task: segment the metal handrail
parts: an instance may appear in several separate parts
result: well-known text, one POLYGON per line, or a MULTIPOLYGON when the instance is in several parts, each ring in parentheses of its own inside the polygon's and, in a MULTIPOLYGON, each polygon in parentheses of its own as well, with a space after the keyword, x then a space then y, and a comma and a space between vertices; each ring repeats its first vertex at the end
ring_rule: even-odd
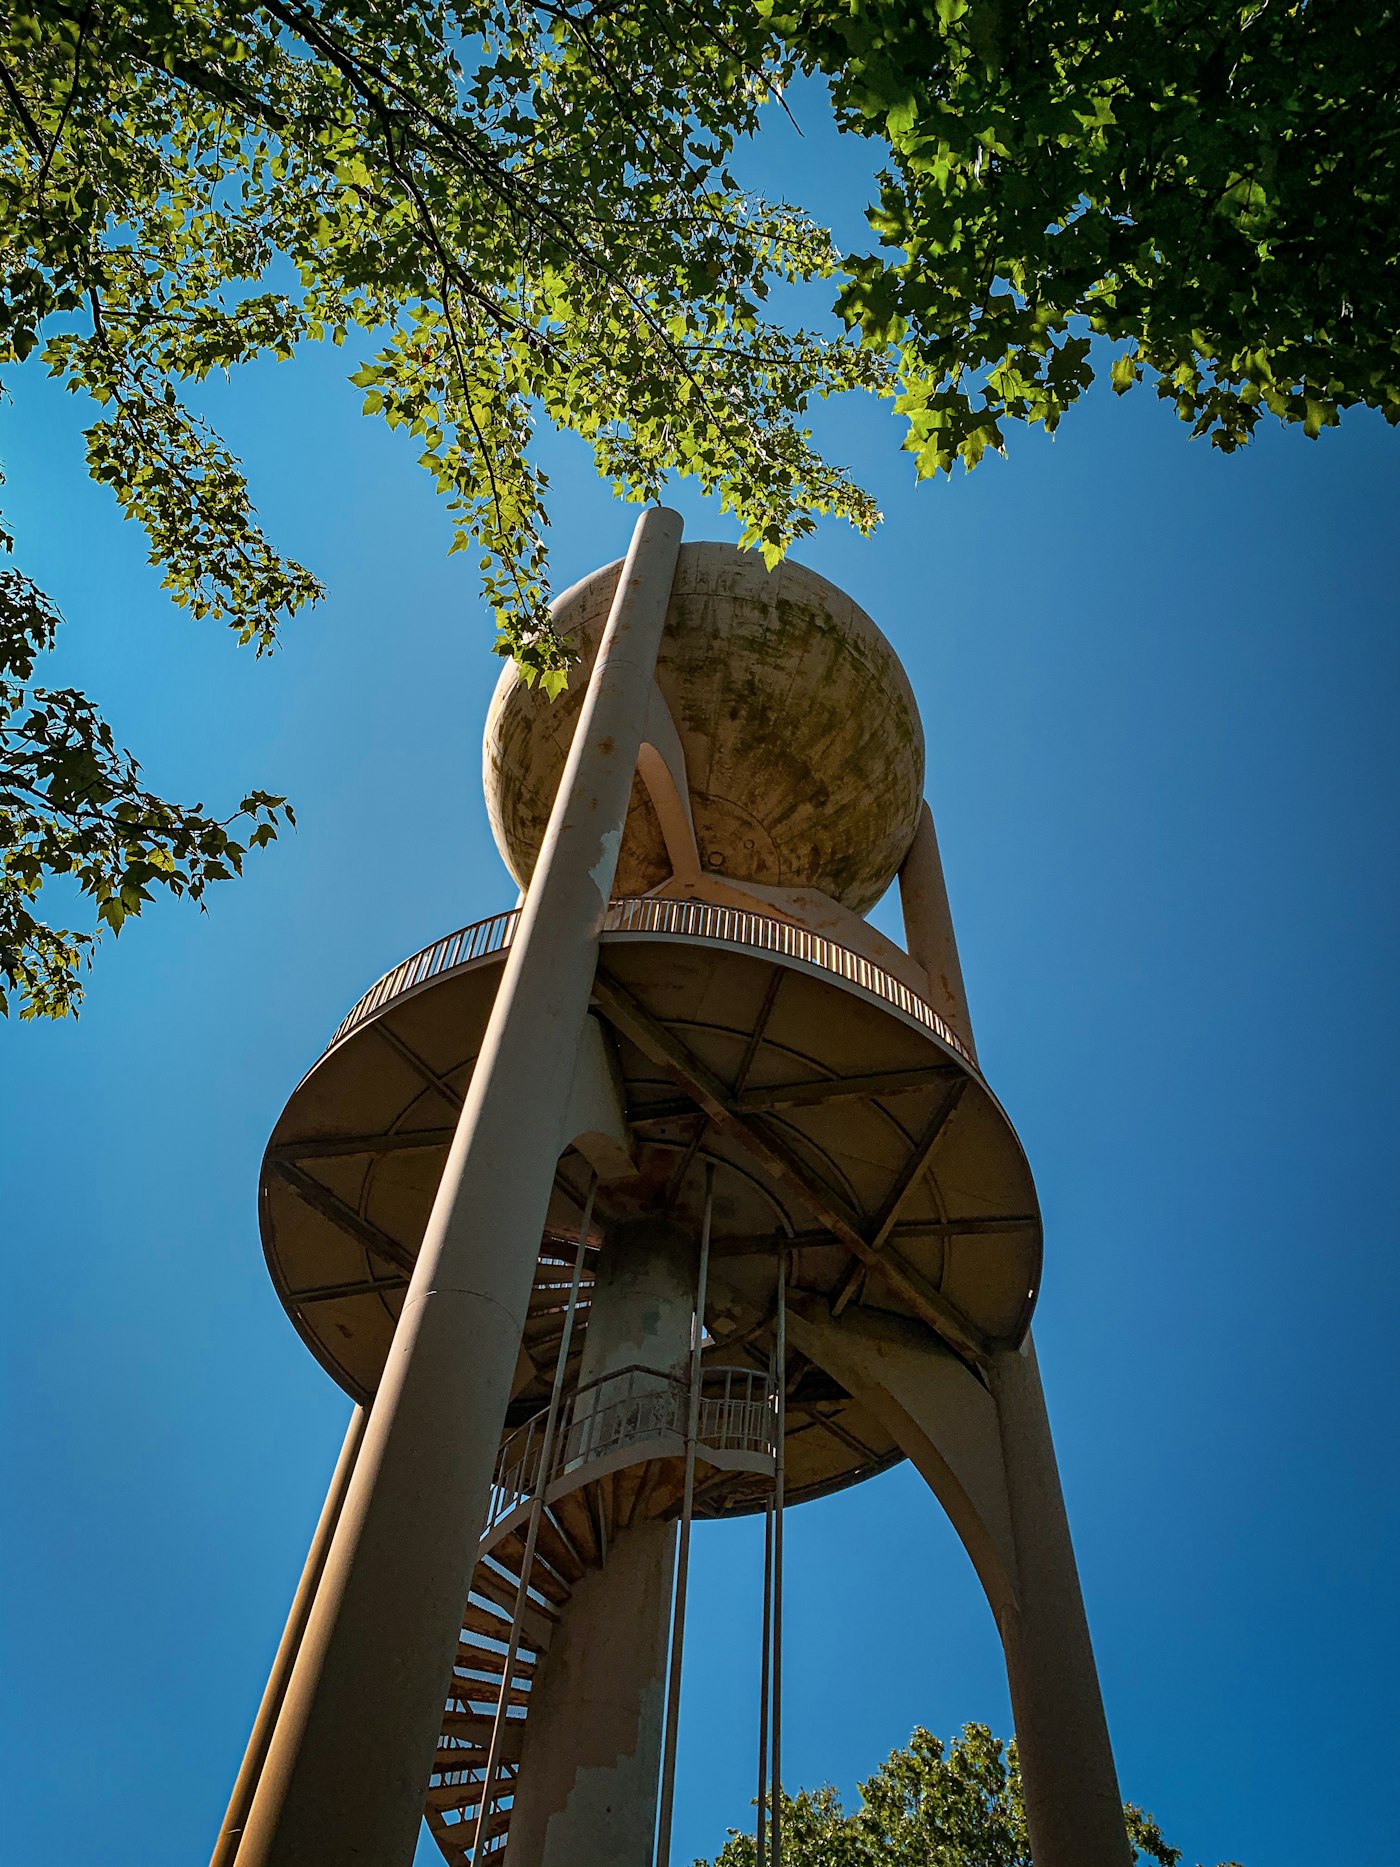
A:
MULTIPOLYGON (((635 1364, 576 1387, 562 1401, 547 1472, 541 1470, 547 1408, 534 1415, 504 1441, 497 1458, 485 1534, 542 1490, 547 1495, 562 1481, 576 1474, 583 1483, 588 1469, 611 1455, 659 1441, 684 1441, 688 1422, 689 1385, 687 1379, 635 1364)), ((719 1366, 703 1370, 697 1444, 701 1451, 736 1452, 771 1458, 776 1448, 777 1406, 768 1373, 749 1368, 719 1366)))
MULTIPOLYGON (((704 940, 789 957, 841 978, 893 1006, 933 1032, 973 1068, 977 1067, 968 1047, 926 1001, 893 975, 847 947, 792 923, 747 911, 709 903, 650 897, 622 897, 613 899, 604 917, 603 934, 668 936, 704 940)), ((352 1008, 334 1032, 329 1048, 394 998, 436 976, 488 957, 509 947, 519 922, 518 908, 468 926, 419 951, 383 976, 352 1008)))

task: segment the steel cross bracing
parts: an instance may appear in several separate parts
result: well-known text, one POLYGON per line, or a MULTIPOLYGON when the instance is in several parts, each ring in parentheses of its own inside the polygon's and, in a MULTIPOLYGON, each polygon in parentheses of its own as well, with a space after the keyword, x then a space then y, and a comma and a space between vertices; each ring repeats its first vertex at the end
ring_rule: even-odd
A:
MULTIPOLYGON (((993 1349, 987 1337, 893 1248, 888 1239, 898 1210, 929 1162, 926 1155, 903 1185, 884 1232, 875 1243, 862 1228, 860 1218, 836 1191, 817 1182, 780 1136, 762 1122, 761 1115, 738 1106, 729 1087, 621 983, 600 966, 594 985, 594 998, 608 1021, 683 1090, 713 1125, 734 1140, 798 1199, 859 1262, 883 1274, 915 1311, 961 1357, 983 1365, 993 1349)), ((939 1132, 946 1124, 946 1115, 939 1121, 939 1132)))
MULTIPOLYGON (((793 1244, 840 1241, 854 1260, 831 1301, 838 1316, 872 1273, 883 1276, 925 1322, 963 1358, 982 1363, 991 1347, 985 1335, 902 1256, 900 1239, 1012 1231, 1036 1221, 1029 1213, 901 1223, 900 1214, 917 1188, 970 1081, 957 1062, 749 1089, 744 1085, 785 974, 776 970, 734 1083, 726 1084, 615 978, 601 968, 593 990, 597 1004, 614 1028, 661 1068, 684 1095, 634 1112, 630 1121, 638 1131, 691 1115, 694 1129, 677 1162, 667 1206, 673 1205, 711 1126, 727 1135, 803 1204, 823 1229, 794 1235, 793 1244), (818 1179, 763 1117, 785 1109, 910 1091, 941 1092, 937 1106, 873 1222, 863 1221, 839 1192, 818 1179)), ((355 1283, 335 1282, 286 1293, 297 1304, 330 1301, 360 1289, 401 1290, 415 1254, 306 1171, 305 1162, 361 1154, 385 1154, 446 1146, 452 1130, 428 1129, 404 1133, 319 1137, 279 1145, 268 1152, 268 1167, 306 1204, 354 1238, 394 1273, 355 1283)), ((425 1083, 457 1101, 461 1099, 400 1039, 392 1039, 396 1053, 412 1059, 425 1083)))
MULTIPOLYGON (((668 1181, 655 1194, 658 1216, 675 1216, 711 1136, 724 1137, 731 1168, 746 1154, 758 1195, 806 1210, 808 1230, 781 1219, 795 1246, 840 1244, 850 1258, 824 1292, 836 1316, 872 1289, 871 1277, 967 1363, 982 1370, 997 1346, 1020 1341, 1039 1270, 1033 1259, 1020 1312, 993 1322, 943 1283, 949 1259, 936 1250, 937 1240, 1039 1231, 1039 1217, 1019 1196, 955 1219, 940 1209, 939 1174, 930 1174, 945 1132, 965 1107, 975 1127, 985 1120, 986 1091, 964 1048, 944 1041, 944 1053, 918 1065, 861 1070, 752 1085, 750 1079, 785 987, 815 973, 836 974, 861 996, 881 999, 942 1035, 905 986, 851 952, 784 923, 689 902, 621 898, 608 908, 593 1005, 615 1031, 670 1078, 676 1093, 628 1109, 628 1121, 639 1147, 673 1152, 668 1181), (683 1033, 654 1014, 624 955, 668 939, 770 956, 761 1001, 742 1033, 742 1056, 720 1076, 692 1051, 683 1033), (800 1117, 850 1099, 883 1115, 906 1155, 883 1196, 856 1190, 800 1117), (920 1095, 933 1101, 931 1124, 919 1135, 883 1099, 920 1095)), ((311 1343, 335 1326, 310 1320, 317 1308, 360 1295, 379 1296, 390 1313, 415 1260, 417 1242, 371 1196, 373 1167, 354 1194, 329 1166, 350 1156, 370 1161, 446 1150, 452 1132, 432 1110, 432 1098, 459 1109, 472 1059, 449 1066, 441 1052, 425 1059, 422 1038, 384 1023, 405 1000, 498 960, 515 935, 515 916, 504 915, 428 948, 384 977, 343 1024, 326 1059, 359 1033, 394 1054, 429 1095, 413 1116, 434 1125, 399 1131, 392 1121, 342 1136, 279 1134, 265 1161, 265 1188, 280 1188, 362 1248, 367 1260, 359 1276, 312 1264, 277 1281, 311 1343)), ((715 1258, 758 1255, 769 1248, 761 1233, 715 1240, 715 1258)), ((370 1377, 357 1371, 347 1383, 362 1396, 372 1389, 370 1377)), ((324 1360, 339 1365, 333 1333, 324 1360)))

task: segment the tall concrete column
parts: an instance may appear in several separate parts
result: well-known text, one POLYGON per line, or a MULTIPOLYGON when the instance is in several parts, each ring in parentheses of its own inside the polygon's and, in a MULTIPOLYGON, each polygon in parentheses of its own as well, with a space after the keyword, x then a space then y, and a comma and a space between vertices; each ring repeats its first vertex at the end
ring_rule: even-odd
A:
POLYGON ((363 1436, 366 1415, 364 1407, 355 1406, 255 1720, 209 1867, 232 1867, 327 1558, 363 1436))
POLYGON ((989 1373, 997 1410, 1016 1565, 1016 1604, 1000 1616, 1024 1788, 1029 1834, 1036 1867, 1128 1867, 1132 1857, 1123 1821, 1121 1799, 1034 1347, 1028 1335, 1023 1349, 996 1355, 989 1373))
POLYGON ((237 1857, 237 1867, 405 1867, 412 1858, 558 1155, 563 1147, 575 1057, 587 1009, 680 541, 678 515, 654 508, 640 518, 619 583, 545 836, 326 1565, 237 1857))
MULTIPOLYGON (((660 1768, 669 1627, 677 1534, 675 1523, 641 1522, 624 1531, 608 1549, 605 1567, 586 1576, 573 1593, 532 1690, 509 1842, 512 1867, 651 1867, 660 1768)), ((683 1374, 688 1366, 699 1240, 668 1223, 643 1222, 615 1228, 600 1252, 580 1372, 581 1384, 637 1364, 668 1374, 683 1374)))
POLYGON ((928 976, 930 1003, 969 1048, 975 1060, 976 1049, 932 812, 924 801, 915 836, 898 874, 907 951, 928 976))

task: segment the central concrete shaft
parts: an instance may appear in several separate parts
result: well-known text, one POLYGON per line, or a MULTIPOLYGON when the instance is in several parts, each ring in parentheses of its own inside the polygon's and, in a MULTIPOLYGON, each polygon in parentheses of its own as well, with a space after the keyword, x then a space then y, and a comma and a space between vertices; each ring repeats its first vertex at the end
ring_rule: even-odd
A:
POLYGON ((628 1366, 642 1366, 670 1376, 684 1376, 688 1366, 698 1260, 698 1239, 665 1221, 644 1221, 616 1227, 601 1249, 581 1362, 581 1386, 628 1366))
MULTIPOLYGON (((661 1751, 667 1653, 677 1533, 675 1523, 643 1522, 623 1531, 607 1551, 605 1567, 588 1575, 575 1589, 532 1692, 510 1832, 511 1860, 520 1867, 649 1867, 652 1857, 661 1751)), ((581 1367, 581 1385, 638 1365, 671 1375, 684 1373, 689 1359, 698 1241, 667 1223, 643 1222, 617 1228, 601 1250, 581 1367)), ((607 1385, 597 1391, 605 1408, 607 1385)))

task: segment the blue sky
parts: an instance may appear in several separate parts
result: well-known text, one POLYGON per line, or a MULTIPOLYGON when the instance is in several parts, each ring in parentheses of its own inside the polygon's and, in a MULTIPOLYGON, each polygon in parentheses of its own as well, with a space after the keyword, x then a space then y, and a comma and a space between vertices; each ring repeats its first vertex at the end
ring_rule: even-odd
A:
MULTIPOLYGON (((929 772, 982 1061, 1029 1150, 1048 1224, 1037 1337, 1124 1791, 1153 1808, 1189 1861, 1237 1858, 1250 1867, 1354 1867, 1388 1858, 1396 1627, 1397 1007, 1397 435, 1364 416, 1313 443, 1271 431, 1226 461, 1143 393, 1092 396, 1053 440, 1025 435, 967 479, 916 488, 893 421, 865 404, 827 411, 819 433, 879 494, 887 523, 871 542, 828 527, 798 553, 872 612, 905 660, 926 721, 929 772)), ((349 1409, 284 1320, 262 1266, 254 1208, 260 1150, 286 1096, 360 990, 402 955, 515 896, 489 838, 479 784, 480 731, 496 668, 470 569, 408 447, 359 415, 348 355, 312 353, 210 393, 274 538, 325 577, 327 602, 267 661, 171 610, 145 560, 144 539, 82 475, 79 405, 25 370, 4 417, 3 460, 19 558, 69 617, 52 675, 87 687, 159 789, 216 805, 257 784, 292 795, 302 827, 197 911, 162 904, 100 955, 81 1022, 0 1030, 9 1284, 3 1329, 6 1860, 47 1867, 100 1840, 105 1867, 185 1867, 209 1850, 349 1409)), ((791 1517, 786 1780, 851 1789, 918 1722, 946 1734, 973 1717, 1010 1732, 997 1638, 968 1563, 934 1502, 905 1468, 791 1517)), ((752 1796, 760 1551, 751 1525, 697 1532, 674 1860, 714 1854, 752 1796)), ((575 443, 549 442, 557 588, 624 549, 631 526, 575 443)), ((860 163, 778 133, 752 160, 768 186, 795 187, 818 154, 848 233, 860 163)), ((728 538, 735 527, 680 490, 689 536, 728 538)))

